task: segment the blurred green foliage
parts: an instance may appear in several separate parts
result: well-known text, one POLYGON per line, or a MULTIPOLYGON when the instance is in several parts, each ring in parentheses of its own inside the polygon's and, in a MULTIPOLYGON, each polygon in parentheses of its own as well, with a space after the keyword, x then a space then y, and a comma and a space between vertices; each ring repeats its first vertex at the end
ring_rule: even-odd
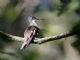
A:
MULTIPOLYGON (((24 15, 28 16, 28 14, 27 13, 29 12, 33 13, 31 14, 34 15, 40 18, 43 18, 47 20, 42 21, 38 21, 40 22, 39 25, 40 26, 42 30, 41 32, 42 32, 39 37, 48 36, 55 35, 60 33, 64 33, 65 32, 70 31, 74 33, 78 33, 75 35, 77 36, 77 40, 71 45, 76 48, 77 48, 78 51, 80 51, 80 0, 40 0, 41 4, 40 2, 37 6, 33 7, 32 7, 30 8, 35 8, 34 9, 32 12, 30 11, 32 10, 27 10, 31 7, 30 6, 30 5, 21 11, 19 15, 18 10, 16 13, 16 7, 20 2, 21 0, 20 1, 16 0, 7 0, 7 3, 5 0, 1 0, 0 2, 4 2, 2 3, 4 4, 0 5, 0 30, 1 30, 8 33, 16 35, 23 36, 23 33, 26 27, 27 24, 28 26, 28 22, 25 21, 24 15), (27 12, 26 14, 26 10, 27 12)), ((18 49, 21 45, 21 43, 10 41, 10 39, 6 38, 7 37, 1 34, 0 35, 0 60, 15 60, 13 59, 20 60, 38 60, 40 57, 39 56, 41 53, 44 57, 44 54, 47 50, 47 53, 54 50, 55 49, 48 51, 49 49, 45 50, 48 45, 49 45, 49 48, 52 44, 54 46, 55 43, 56 47, 58 44, 59 48, 60 49, 57 49, 58 47, 55 48, 56 49, 59 51, 61 52, 59 53, 64 55, 64 50, 62 44, 63 46, 62 42, 63 43, 62 41, 55 41, 51 43, 47 44, 46 42, 44 48, 40 48, 41 45, 36 47, 35 46, 37 45, 32 45, 28 48, 27 48, 23 51, 21 51, 18 49), (42 52, 41 50, 39 49, 42 49, 46 51, 42 52), (9 50, 6 50, 7 49, 9 50)), ((50 56, 54 57, 52 58, 57 58, 57 55, 56 57, 51 55, 51 54, 50 52, 50 56)), ((50 58, 46 56, 45 56, 46 58, 44 59, 50 58)), ((21 4, 20 8, 22 6, 21 4)), ((55 47, 51 47, 52 48, 53 48, 55 47)), ((55 59, 58 60, 60 59, 55 59)), ((49 54, 45 54, 47 55, 49 54)), ((33 2, 32 3, 33 5, 33 2)), ((66 45, 66 42, 65 43, 66 45)))
POLYGON ((17 12, 16 14, 15 10, 13 6, 7 6, 4 12, 4 13, 3 17, 4 15, 6 21, 7 18, 7 21, 15 21, 17 16, 17 12))

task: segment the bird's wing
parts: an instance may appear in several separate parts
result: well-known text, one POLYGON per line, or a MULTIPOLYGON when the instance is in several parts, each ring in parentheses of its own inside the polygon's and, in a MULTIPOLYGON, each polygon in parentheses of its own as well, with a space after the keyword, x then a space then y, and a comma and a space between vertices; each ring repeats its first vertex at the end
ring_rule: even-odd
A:
POLYGON ((24 34, 24 41, 20 49, 22 49, 28 46, 32 40, 35 35, 36 31, 36 29, 32 30, 31 28, 30 30, 26 30, 24 34))

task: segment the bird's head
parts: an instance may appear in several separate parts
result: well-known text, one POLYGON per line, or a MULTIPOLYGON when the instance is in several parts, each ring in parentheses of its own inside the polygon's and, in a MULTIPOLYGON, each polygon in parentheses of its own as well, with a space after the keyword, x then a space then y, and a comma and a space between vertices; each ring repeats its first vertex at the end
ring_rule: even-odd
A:
POLYGON ((37 25, 36 21, 39 20, 39 19, 34 16, 30 16, 29 15, 28 20, 30 24, 30 25, 37 26, 37 25))

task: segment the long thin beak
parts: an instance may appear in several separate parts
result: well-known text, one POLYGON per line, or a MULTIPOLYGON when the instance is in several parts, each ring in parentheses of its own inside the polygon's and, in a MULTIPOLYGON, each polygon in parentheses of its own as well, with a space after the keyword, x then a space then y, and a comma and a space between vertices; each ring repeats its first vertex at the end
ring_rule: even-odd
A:
POLYGON ((47 20, 45 19, 41 19, 37 18, 37 20, 47 20))

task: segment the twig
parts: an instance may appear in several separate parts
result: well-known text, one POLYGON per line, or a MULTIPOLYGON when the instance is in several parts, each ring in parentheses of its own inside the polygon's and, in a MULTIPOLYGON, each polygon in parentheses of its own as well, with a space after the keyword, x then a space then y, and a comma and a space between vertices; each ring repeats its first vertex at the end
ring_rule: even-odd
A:
POLYGON ((36 40, 34 40, 34 43, 39 44, 40 44, 51 41, 58 40, 62 38, 64 38, 75 35, 75 34, 68 32, 67 33, 63 33, 53 36, 48 37, 40 38, 36 40))
MULTIPOLYGON (((73 34, 69 32, 65 33, 63 33, 53 36, 41 38, 37 38, 33 41, 35 42, 33 43, 40 44, 51 41, 58 40, 62 38, 63 38, 75 35, 76 34, 73 34)), ((19 41, 23 42, 24 40, 24 38, 22 37, 16 36, 6 33, 5 33, 1 31, 0 30, 0 34, 2 34, 6 36, 8 36, 6 37, 14 41, 19 41)))
POLYGON ((22 37, 16 36, 6 33, 5 33, 1 31, 0 30, 0 35, 2 35, 7 36, 5 37, 14 41, 22 41, 20 42, 24 41, 24 38, 22 37))

